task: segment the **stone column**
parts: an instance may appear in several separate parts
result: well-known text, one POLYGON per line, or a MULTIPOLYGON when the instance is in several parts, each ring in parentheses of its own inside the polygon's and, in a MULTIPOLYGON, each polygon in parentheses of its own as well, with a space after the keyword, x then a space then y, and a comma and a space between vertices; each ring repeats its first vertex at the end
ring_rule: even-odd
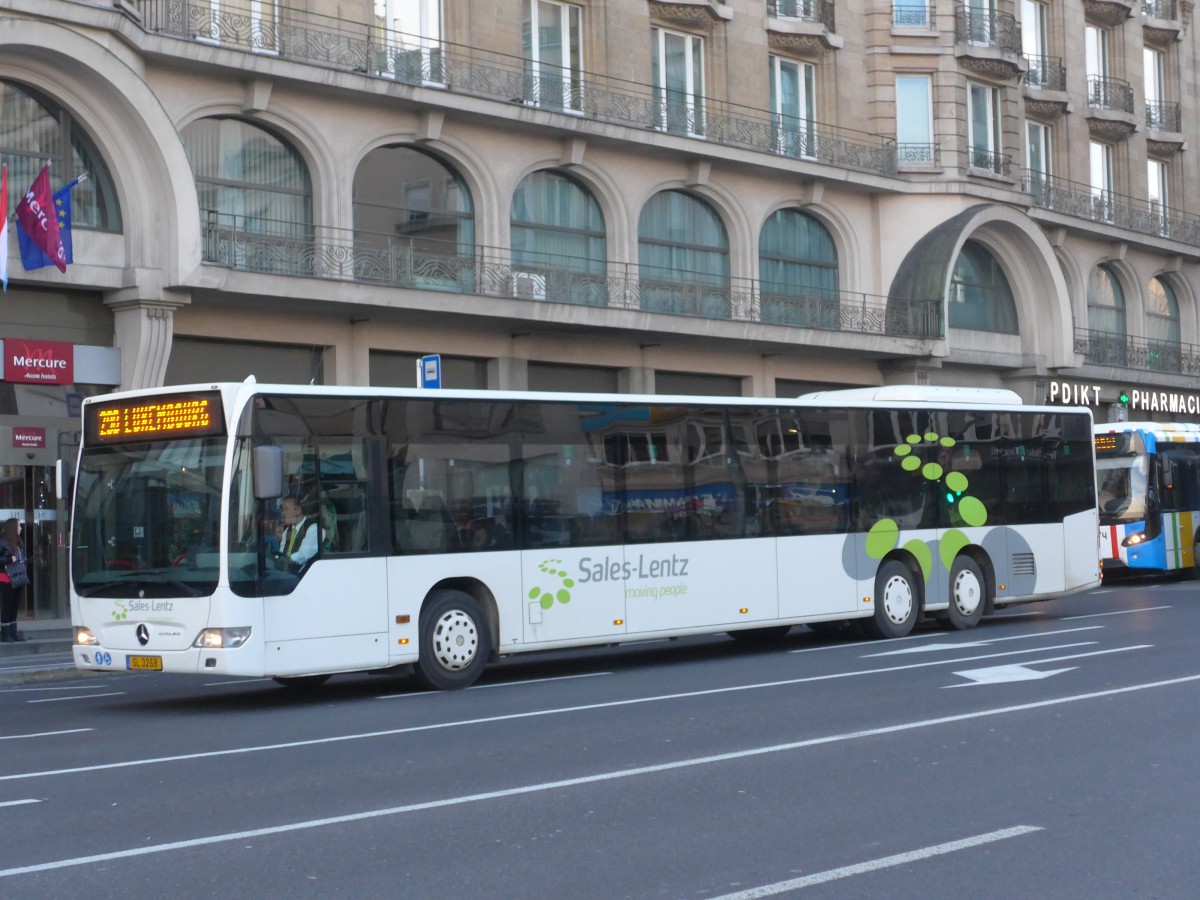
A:
POLYGON ((155 298, 144 297, 138 288, 128 288, 106 293, 105 303, 114 312, 114 345, 121 353, 121 390, 159 387, 163 385, 173 337, 173 315, 175 309, 190 302, 190 297, 182 293, 163 291, 155 298))

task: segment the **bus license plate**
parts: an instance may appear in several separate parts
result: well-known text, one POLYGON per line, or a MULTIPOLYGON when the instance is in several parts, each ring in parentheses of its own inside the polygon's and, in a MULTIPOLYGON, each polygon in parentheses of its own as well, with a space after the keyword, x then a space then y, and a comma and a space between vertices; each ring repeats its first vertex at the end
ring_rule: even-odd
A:
POLYGON ((159 656, 127 656, 127 670, 145 670, 162 671, 162 658, 159 656))

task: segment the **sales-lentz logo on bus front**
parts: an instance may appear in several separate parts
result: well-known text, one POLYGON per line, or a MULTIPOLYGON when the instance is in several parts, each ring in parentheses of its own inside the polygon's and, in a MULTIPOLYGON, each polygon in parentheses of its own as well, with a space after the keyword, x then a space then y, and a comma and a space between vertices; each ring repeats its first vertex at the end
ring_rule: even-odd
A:
POLYGON ((10 382, 49 384, 73 384, 74 344, 67 342, 41 341, 8 338, 4 342, 4 380, 10 382))

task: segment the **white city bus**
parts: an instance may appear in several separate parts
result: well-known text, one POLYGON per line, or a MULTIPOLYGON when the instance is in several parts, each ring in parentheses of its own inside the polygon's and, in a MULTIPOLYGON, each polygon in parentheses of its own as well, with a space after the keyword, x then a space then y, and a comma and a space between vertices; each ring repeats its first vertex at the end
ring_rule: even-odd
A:
POLYGON ((1013 392, 947 388, 892 387, 812 394, 795 400, 490 392, 265 385, 247 383, 163 388, 86 399, 70 547, 75 663, 81 669, 179 672, 272 677, 285 684, 316 684, 334 673, 408 666, 430 688, 461 688, 475 681, 488 661, 507 654, 717 632, 748 640, 778 636, 802 622, 818 629, 855 620, 876 637, 903 637, 923 615, 966 629, 995 607, 1085 590, 1099 584, 1092 419, 1087 409, 1025 407, 1013 392), (314 557, 300 564, 278 541, 277 518, 285 498, 296 498, 316 535, 314 557))

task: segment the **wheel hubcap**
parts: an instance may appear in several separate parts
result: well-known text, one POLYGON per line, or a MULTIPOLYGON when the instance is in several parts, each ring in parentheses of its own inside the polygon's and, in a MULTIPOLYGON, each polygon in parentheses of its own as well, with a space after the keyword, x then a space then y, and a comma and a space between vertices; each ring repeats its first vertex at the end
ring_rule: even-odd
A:
POLYGON ((972 615, 979 606, 982 594, 979 582, 974 573, 968 570, 963 570, 957 573, 953 587, 953 601, 959 612, 966 616, 972 615))
POLYGON ((469 665, 478 653, 478 632, 474 620, 462 610, 450 610, 443 614, 438 620, 433 632, 433 644, 434 656, 443 667, 449 670, 460 670, 469 665))
POLYGON ((913 596, 910 584, 901 576, 897 575, 890 578, 885 585, 883 593, 883 603, 885 612, 890 621, 897 624, 901 624, 907 620, 913 608, 913 596))

